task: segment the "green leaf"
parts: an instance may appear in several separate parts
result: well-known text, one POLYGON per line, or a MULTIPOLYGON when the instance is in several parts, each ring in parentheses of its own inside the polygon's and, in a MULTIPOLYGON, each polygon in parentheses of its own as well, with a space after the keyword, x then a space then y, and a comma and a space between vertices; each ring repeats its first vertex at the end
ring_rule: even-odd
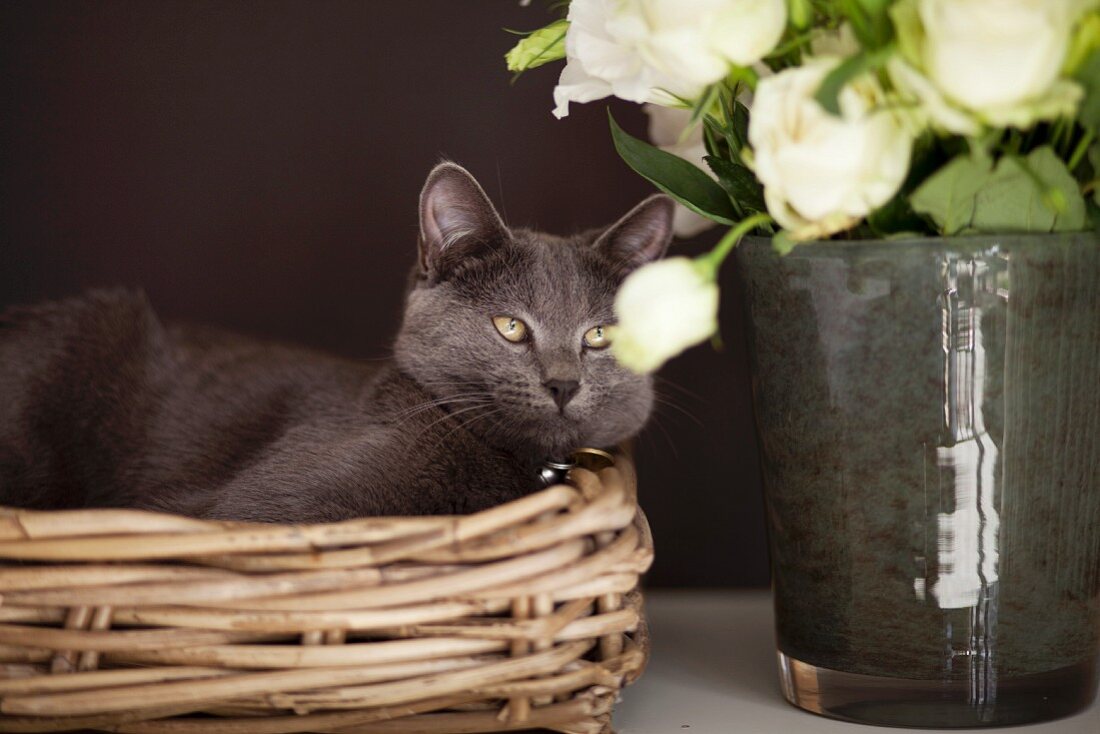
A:
POLYGON ((766 208, 761 186, 752 172, 744 166, 716 156, 706 156, 704 160, 717 177, 721 186, 740 207, 747 212, 765 212, 766 208))
POLYGON ((815 13, 812 3, 808 0, 788 0, 788 15, 792 26, 797 29, 804 30, 808 28, 813 22, 815 13))
POLYGON ((609 110, 609 119, 614 145, 621 158, 636 172, 654 184, 659 189, 693 211, 716 222, 732 225, 737 217, 737 213, 723 188, 695 165, 679 157, 661 150, 626 133, 615 121, 609 110))
POLYGON ((519 73, 565 57, 565 38, 570 23, 563 18, 531 33, 517 43, 505 56, 508 71, 519 73))
POLYGON ((719 103, 722 118, 721 122, 709 115, 713 121, 713 126, 716 130, 720 130, 730 149, 739 160, 741 150, 747 142, 748 118, 748 111, 744 104, 736 99, 736 95, 739 90, 739 84, 731 88, 723 83, 720 90, 719 103))
POLYGON ((707 114, 704 118, 703 122, 704 142, 707 154, 724 157, 727 152, 720 147, 724 144, 728 150, 728 154, 735 160, 740 158, 737 149, 737 142, 729 131, 712 115, 707 114))
POLYGON ((914 211, 907 196, 900 193, 886 204, 873 212, 867 217, 867 223, 875 237, 888 237, 901 233, 910 233, 926 231, 928 227, 927 222, 914 211))
POLYGON ((892 0, 836 0, 841 13, 846 17, 862 47, 873 49, 878 48, 888 43, 892 37, 892 29, 887 12, 892 0))
POLYGON ((746 67, 734 65, 730 67, 726 77, 725 85, 734 86, 739 84, 743 84, 750 89, 755 89, 759 79, 759 73, 752 67, 746 67))
POLYGON ((1032 151, 1026 158, 1007 156, 1001 159, 992 175, 976 195, 974 214, 971 224, 975 229, 985 232, 1053 232, 1078 231, 1085 228, 1086 220, 1085 204, 1076 181, 1051 147, 1043 146, 1032 151))
POLYGON ((959 156, 924 181, 911 197, 912 208, 916 211, 930 216, 944 235, 953 235, 970 226, 974 215, 976 194, 987 181, 991 173, 992 166, 990 160, 959 156))
POLYGON ((1086 127, 1100 133, 1100 50, 1096 50, 1086 59, 1076 71, 1075 78, 1084 88, 1084 98, 1081 103, 1078 114, 1078 120, 1086 127))
POLYGON ((1088 213, 1092 228, 1100 233, 1100 203, 1090 200, 1087 205, 1088 209, 1088 213))
POLYGON ((1064 74, 1071 75, 1075 74, 1083 62, 1095 51, 1100 50, 1100 12, 1093 11, 1078 22, 1065 57, 1062 70, 1064 74))
POLYGON ((748 141, 749 113, 748 108, 741 102, 735 99, 733 103, 733 113, 731 122, 733 129, 739 140, 744 141, 748 141))
POLYGON ((917 0, 900 0, 890 7, 888 13, 894 25, 899 53, 907 61, 918 68, 921 66, 922 49, 925 35, 919 12, 917 0))
POLYGON ((705 115, 714 105, 715 100, 720 96, 720 89, 721 85, 713 84, 706 89, 695 102, 692 107, 692 111, 689 124, 694 125, 699 121, 701 116, 705 115))
POLYGON ((840 116, 839 95, 846 84, 858 76, 883 66, 894 51, 894 46, 890 45, 873 51, 862 51, 853 56, 847 58, 829 72, 822 82, 815 95, 815 99, 826 111, 835 116, 840 116))
POLYGON ((1048 145, 1033 150, 1027 157, 1005 156, 993 168, 988 160, 963 157, 956 158, 924 182, 913 195, 911 201, 914 210, 927 214, 934 220, 944 234, 954 234, 966 230, 995 233, 1079 231, 1085 227, 1085 204, 1077 184, 1064 163, 1048 145))

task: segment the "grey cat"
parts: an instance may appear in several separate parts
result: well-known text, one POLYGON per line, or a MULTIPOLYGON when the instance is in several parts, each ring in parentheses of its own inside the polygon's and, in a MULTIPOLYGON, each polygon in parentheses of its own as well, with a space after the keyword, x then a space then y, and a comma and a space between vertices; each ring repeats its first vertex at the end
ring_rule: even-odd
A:
POLYGON ((444 162, 430 173, 421 195, 419 252, 392 361, 370 365, 209 330, 161 324, 142 295, 116 291, 7 311, 0 318, 0 504, 35 508, 136 507, 206 518, 316 523, 362 516, 468 513, 536 490, 538 468, 547 457, 564 457, 579 446, 612 446, 636 434, 647 421, 654 401, 651 379, 621 368, 607 350, 614 292, 628 272, 663 255, 671 238, 672 202, 653 195, 607 229, 564 238, 505 226, 479 185, 462 167, 444 162))

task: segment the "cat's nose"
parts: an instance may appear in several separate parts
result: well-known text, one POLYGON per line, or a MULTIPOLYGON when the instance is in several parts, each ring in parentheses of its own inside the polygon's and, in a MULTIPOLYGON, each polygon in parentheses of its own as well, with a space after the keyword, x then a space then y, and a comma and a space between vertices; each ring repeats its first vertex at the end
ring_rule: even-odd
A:
POLYGON ((552 379, 545 382, 544 385, 551 395, 553 399, 560 409, 563 409, 579 391, 580 383, 575 380, 552 379))

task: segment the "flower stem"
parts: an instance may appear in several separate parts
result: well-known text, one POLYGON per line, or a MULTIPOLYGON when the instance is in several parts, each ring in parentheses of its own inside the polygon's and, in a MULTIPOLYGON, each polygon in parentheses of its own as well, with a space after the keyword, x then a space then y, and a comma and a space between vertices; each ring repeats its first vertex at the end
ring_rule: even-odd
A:
POLYGON ((774 221, 772 217, 766 213, 757 213, 737 223, 724 235, 712 250, 699 258, 699 262, 710 269, 715 274, 728 255, 746 234, 756 228, 774 221))
POLYGON ((1088 129, 1079 141, 1075 149, 1071 155, 1067 164, 1068 171, 1072 171, 1077 167, 1092 141, 1094 136, 1093 130, 1088 129))

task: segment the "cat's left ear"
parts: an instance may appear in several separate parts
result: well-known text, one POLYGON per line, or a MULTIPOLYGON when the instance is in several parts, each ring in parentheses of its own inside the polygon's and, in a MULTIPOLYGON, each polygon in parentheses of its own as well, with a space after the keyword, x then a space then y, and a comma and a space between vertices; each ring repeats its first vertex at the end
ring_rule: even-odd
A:
POLYGON ((602 250, 609 259, 616 264, 617 270, 624 275, 645 264, 663 256, 672 238, 673 228, 674 201, 667 196, 658 194, 645 199, 599 236, 595 243, 596 248, 602 250))
POLYGON ((429 174, 420 197, 420 272, 433 279, 445 277, 447 270, 461 260, 498 245, 508 234, 506 227, 482 188, 470 173, 457 164, 447 162, 437 165, 429 174))

